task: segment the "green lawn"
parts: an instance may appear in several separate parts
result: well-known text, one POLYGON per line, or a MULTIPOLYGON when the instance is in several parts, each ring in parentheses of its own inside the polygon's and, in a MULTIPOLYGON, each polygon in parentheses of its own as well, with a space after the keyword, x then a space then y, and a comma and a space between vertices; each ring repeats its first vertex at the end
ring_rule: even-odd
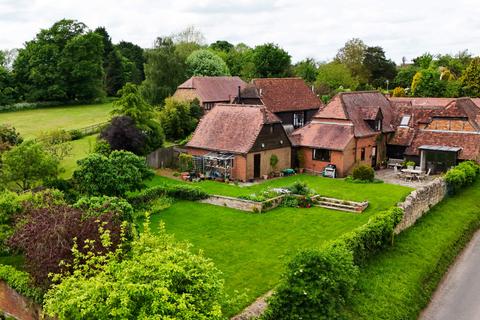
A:
POLYGON ((91 125, 108 121, 112 107, 112 103, 107 103, 103 104, 68 106, 63 106, 11 112, 0 113, 0 124, 8 124, 12 125, 21 133, 24 138, 33 138, 38 136, 40 132, 56 129, 71 129, 82 128, 91 125))
POLYGON ((396 238, 395 245, 387 250, 371 259, 361 270, 359 289, 355 294, 353 300, 347 304, 350 308, 345 316, 350 319, 417 319, 419 312, 427 305, 433 291, 450 264, 480 225, 480 180, 473 186, 466 189, 456 196, 448 198, 432 209, 429 214, 420 219, 415 226, 402 233, 396 238))
MULTIPOLYGON (((282 272, 284 264, 295 250, 318 245, 325 241, 333 239, 365 223, 371 215, 380 210, 389 208, 405 197, 412 189, 388 184, 353 184, 342 181, 305 175, 299 175, 281 179, 271 180, 258 185, 242 188, 217 182, 207 181, 195 184, 213 194, 235 195, 248 194, 273 186, 285 186, 297 180, 305 181, 314 189, 324 195, 355 200, 369 200, 372 205, 362 214, 347 213, 318 208, 305 209, 285 208, 278 208, 263 214, 253 214, 222 207, 183 201, 176 203, 161 213, 151 217, 153 227, 158 226, 158 221, 164 221, 168 232, 175 234, 177 239, 187 240, 193 244, 195 249, 202 249, 208 257, 212 258, 216 265, 224 274, 226 290, 231 295, 234 291, 247 292, 249 303, 262 294, 274 287, 282 272)), ((185 183, 180 181, 158 177, 149 183, 185 183)), ((246 304, 233 307, 229 312, 235 313, 241 310, 246 304)))
POLYGON ((209 180, 191 183, 165 177, 161 176, 156 176, 146 184, 149 186, 166 183, 169 184, 188 184, 197 186, 211 194, 236 197, 260 192, 270 187, 272 188, 285 187, 292 184, 297 181, 302 181, 306 183, 319 194, 346 200, 361 201, 368 200, 370 204, 367 212, 386 209, 402 199, 412 189, 395 185, 381 183, 363 184, 358 184, 338 179, 324 178, 303 174, 281 178, 268 180, 261 183, 246 187, 240 187, 233 184, 228 184, 209 180))
POLYGON ((65 158, 61 161, 61 166, 65 171, 60 176, 67 179, 71 177, 73 173, 77 166, 77 161, 81 159, 86 157, 92 150, 95 144, 97 136, 95 134, 90 136, 86 136, 81 139, 69 142, 72 146, 72 150, 70 155, 65 158))

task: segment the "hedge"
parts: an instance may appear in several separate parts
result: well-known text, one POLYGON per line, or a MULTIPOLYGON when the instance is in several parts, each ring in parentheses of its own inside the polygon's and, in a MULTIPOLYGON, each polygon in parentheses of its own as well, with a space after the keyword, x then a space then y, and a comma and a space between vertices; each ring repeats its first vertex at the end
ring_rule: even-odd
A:
POLYGON ((337 240, 333 242, 333 246, 343 246, 352 252, 354 258, 354 262, 359 265, 363 264, 366 260, 387 246, 392 243, 395 226, 403 219, 403 210, 397 207, 394 207, 387 211, 378 214, 369 219, 367 223, 355 229, 351 232, 345 234, 337 240))
POLYGON ((158 185, 143 190, 138 193, 131 195, 129 195, 127 200, 133 205, 140 205, 148 203, 159 198, 163 196, 167 196, 172 197, 177 199, 194 201, 204 199, 209 197, 209 194, 198 187, 186 185, 158 185))
POLYGON ((303 250, 296 254, 287 266, 286 272, 282 277, 279 285, 269 301, 269 306, 263 317, 265 319, 331 319, 337 317, 342 307, 346 304, 358 281, 358 268, 370 257, 393 242, 394 228, 401 220, 403 216, 403 210, 395 207, 374 216, 365 224, 344 235, 340 239, 330 242, 319 249, 311 250, 303 250))
POLYGON ((473 183, 480 174, 480 166, 473 161, 464 161, 455 167, 447 171, 445 175, 445 180, 449 188, 450 193, 455 193, 461 188, 465 186, 473 183))
POLYGON ((6 265, 0 265, 0 279, 4 281, 13 289, 22 295, 31 299, 37 303, 41 304, 43 298, 43 294, 41 290, 33 286, 29 274, 26 272, 20 271, 12 266, 6 265))

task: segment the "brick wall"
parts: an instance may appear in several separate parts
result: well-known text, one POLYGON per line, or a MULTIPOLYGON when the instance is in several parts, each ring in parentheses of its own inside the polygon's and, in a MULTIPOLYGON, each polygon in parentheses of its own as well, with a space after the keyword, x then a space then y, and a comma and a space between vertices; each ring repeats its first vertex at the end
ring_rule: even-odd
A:
POLYGON ((246 162, 246 178, 251 180, 254 176, 254 154, 260 154, 261 156, 260 162, 261 160, 260 176, 267 175, 272 171, 270 164, 270 157, 274 154, 278 157, 277 172, 287 168, 291 168, 291 150, 290 146, 285 148, 273 149, 260 152, 250 153, 247 155, 246 162))
POLYGON ((14 290, 7 285, 4 281, 0 281, 0 315, 2 312, 6 315, 17 319, 28 320, 33 320, 40 319, 39 315, 40 311, 40 307, 35 304, 28 299, 24 297, 19 294, 14 290))
POLYGON ((442 201, 447 193, 447 189, 446 182, 441 178, 437 178, 430 183, 422 187, 411 192, 407 197, 404 202, 400 203, 398 206, 404 210, 404 215, 402 221, 397 226, 394 233, 398 234, 411 226, 421 217, 430 210, 430 208, 442 201))

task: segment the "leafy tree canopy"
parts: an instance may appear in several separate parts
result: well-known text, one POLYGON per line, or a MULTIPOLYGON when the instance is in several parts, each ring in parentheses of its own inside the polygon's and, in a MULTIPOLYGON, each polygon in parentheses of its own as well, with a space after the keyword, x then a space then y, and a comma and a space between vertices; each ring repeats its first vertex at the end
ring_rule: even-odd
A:
POLYGON ((78 161, 78 167, 73 176, 79 191, 84 194, 98 196, 102 195, 113 196, 124 196, 127 192, 140 189, 143 185, 143 181, 149 178, 153 175, 152 171, 146 165, 145 160, 130 152, 124 151, 113 151, 107 156, 94 153, 81 160, 78 161))
POLYGON ((317 71, 318 66, 317 62, 312 58, 308 58, 304 60, 299 62, 294 66, 293 71, 296 77, 297 76, 302 78, 309 84, 313 84, 317 78, 318 70, 317 71))
POLYGON ((59 172, 59 162, 39 144, 32 141, 25 141, 16 147, 2 154, 2 165, 0 169, 0 176, 4 182, 8 184, 10 183, 14 184, 22 190, 27 190, 33 187, 40 182, 48 179, 55 178, 59 172))
POLYGON ((342 88, 349 88, 355 90, 358 85, 357 79, 353 78, 348 67, 343 64, 336 62, 333 62, 325 64, 319 66, 318 71, 317 80, 316 78, 315 86, 320 94, 325 94, 332 95, 337 89, 342 88))
POLYGON ((280 77, 285 77, 290 75, 291 71, 291 56, 284 50, 277 45, 272 43, 267 43, 269 44, 259 45, 254 48, 253 53, 254 75, 259 78, 280 77))
POLYGON ((480 56, 472 60, 464 72, 461 78, 461 83, 462 89, 465 95, 475 97, 480 97, 480 56))
POLYGON ((209 50, 204 49, 200 49, 191 53, 191 55, 187 58, 186 62, 188 75, 193 76, 223 76, 231 74, 226 64, 219 56, 209 50))
POLYGON ((353 38, 345 43, 344 47, 340 49, 335 57, 334 61, 344 64, 350 71, 353 77, 357 79, 361 85, 367 83, 370 77, 369 70, 365 67, 364 62, 367 46, 362 40, 357 38, 353 38))
POLYGON ((198 122, 200 115, 199 106, 192 102, 192 106, 187 102, 177 100, 173 98, 166 98, 164 106, 159 116, 160 122, 167 138, 172 141, 183 139, 193 132, 198 122))

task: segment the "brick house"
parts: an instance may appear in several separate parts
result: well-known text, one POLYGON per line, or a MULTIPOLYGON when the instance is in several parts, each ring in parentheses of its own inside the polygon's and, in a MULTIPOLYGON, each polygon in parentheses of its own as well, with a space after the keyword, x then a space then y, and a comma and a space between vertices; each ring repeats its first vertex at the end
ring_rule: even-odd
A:
POLYGON ((253 105, 218 104, 202 118, 186 148, 187 152, 196 157, 196 163, 200 163, 201 170, 206 175, 213 178, 225 178, 244 181, 259 178, 270 173, 274 170, 270 165, 271 155, 277 155, 278 163, 275 170, 280 170, 291 167, 291 144, 279 118, 269 111, 265 106, 253 105))
POLYGON ((198 99, 203 110, 207 112, 213 108, 215 104, 224 103, 230 103, 238 94, 239 89, 243 89, 247 84, 237 76, 232 77, 228 76, 210 77, 194 76, 189 79, 180 85, 178 87, 173 96, 176 99, 186 101, 193 101, 194 99, 198 99))
POLYGON ((387 147, 387 155, 391 158, 404 158, 415 162, 424 170, 430 169, 434 172, 442 172, 464 160, 480 161, 480 108, 472 99, 466 98, 455 99, 451 98, 390 98, 394 116, 395 134, 389 139, 387 147))
POLYGON ((280 119, 284 125, 290 125, 296 128, 301 127, 308 123, 323 105, 323 104, 313 91, 306 84, 302 78, 264 78, 260 79, 254 79, 244 88, 242 88, 235 98, 235 103, 263 105, 280 119))
POLYGON ((335 164, 337 169, 337 176, 342 177, 348 175, 356 164, 364 164, 374 167, 386 158, 386 141, 395 130, 392 124, 393 118, 392 110, 389 102, 383 94, 375 91, 366 91, 364 92, 347 92, 338 94, 322 109, 314 116, 309 124, 293 132, 290 137, 292 144, 296 149, 297 159, 299 154, 303 155, 304 162, 303 166, 308 172, 321 173, 327 164, 335 164))

